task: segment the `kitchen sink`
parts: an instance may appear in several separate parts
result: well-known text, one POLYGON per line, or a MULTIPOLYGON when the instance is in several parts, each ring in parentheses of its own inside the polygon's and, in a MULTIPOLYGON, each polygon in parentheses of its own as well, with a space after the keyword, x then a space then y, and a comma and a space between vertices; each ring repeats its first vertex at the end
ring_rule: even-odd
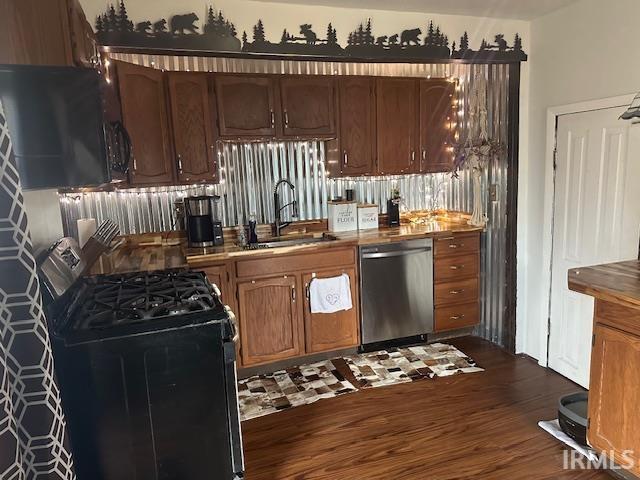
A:
POLYGON ((325 233, 320 237, 315 237, 311 236, 307 237, 287 238, 287 237, 272 238, 266 241, 255 243, 257 244, 248 245, 244 248, 248 250, 274 248, 285 247, 302 245, 319 243, 337 240, 337 237, 325 233))

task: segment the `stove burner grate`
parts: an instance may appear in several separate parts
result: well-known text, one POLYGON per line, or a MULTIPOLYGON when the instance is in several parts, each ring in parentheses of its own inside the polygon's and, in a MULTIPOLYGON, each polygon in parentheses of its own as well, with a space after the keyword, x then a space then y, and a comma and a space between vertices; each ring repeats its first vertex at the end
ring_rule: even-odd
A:
POLYGON ((214 309, 218 300, 213 288, 202 273, 178 270, 147 273, 141 273, 93 277, 87 280, 88 290, 80 308, 76 315, 75 330, 100 329, 118 325, 138 323, 164 317, 214 309))

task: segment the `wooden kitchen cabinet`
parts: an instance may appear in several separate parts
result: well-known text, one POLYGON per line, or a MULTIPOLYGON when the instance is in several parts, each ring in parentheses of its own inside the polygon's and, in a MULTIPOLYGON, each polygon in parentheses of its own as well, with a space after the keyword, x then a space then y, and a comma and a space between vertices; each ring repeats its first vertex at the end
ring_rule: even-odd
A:
POLYGON ((139 66, 123 62, 115 62, 117 71, 122 110, 123 122, 131 137, 133 162, 130 171, 130 184, 135 185, 165 184, 173 182, 175 178, 175 163, 171 140, 172 134, 168 115, 164 74, 159 70, 139 66))
POLYGON ((340 175, 370 175, 375 173, 375 97, 374 93, 375 85, 374 80, 369 77, 342 77, 338 81, 339 115, 340 175))
POLYGON ((429 173, 436 172, 446 172, 451 170, 453 166, 453 154, 451 149, 455 141, 456 110, 454 105, 456 84, 446 79, 431 79, 420 81, 419 123, 420 127, 420 171, 429 173))
POLYGON ((259 279, 248 282, 242 282, 237 285, 241 344, 241 358, 243 367, 281 360, 302 355, 304 351, 304 342, 298 304, 298 282, 296 276, 280 276, 275 278, 259 279))
POLYGON ((223 304, 231 304, 232 302, 231 288, 229 271, 226 265, 217 265, 213 266, 208 266, 202 269, 204 272, 209 282, 217 286, 221 293, 221 299, 223 304))
POLYGON ((336 135, 336 97, 335 78, 328 76, 292 76, 279 78, 282 116, 282 133, 284 137, 330 137, 336 135))
POLYGON ((63 66, 80 66, 93 67, 97 59, 97 50, 95 36, 91 27, 87 20, 78 0, 5 0, 0 3, 0 64, 21 64, 63 66))
POLYGON ((439 332, 471 327, 477 325, 480 320, 479 295, 480 283, 480 232, 472 232, 443 237, 434 237, 434 279, 435 331, 439 332))
POLYGON ((216 75, 214 80, 217 103, 218 124, 221 137, 276 137, 276 121, 275 80, 271 77, 259 77, 240 75, 216 75))
POLYGON ((302 281, 305 294, 303 309, 304 308, 305 348, 307 354, 337 350, 345 348, 356 347, 359 343, 359 314, 357 280, 355 268, 345 268, 313 273, 306 273, 302 275, 302 281), (323 278, 339 276, 345 273, 349 275, 353 308, 347 311, 342 311, 331 314, 315 314, 311 313, 309 290, 310 284, 317 278, 323 278))
POLYGON ((385 175, 415 173, 419 171, 419 161, 416 157, 418 120, 418 81, 413 79, 393 78, 378 78, 376 82, 376 113, 378 173, 385 175))
MULTIPOLYGON (((640 399, 640 392, 637 387, 640 383, 640 337, 596 322, 594 334, 589 395, 589 442, 596 450, 614 454, 614 459, 619 465, 629 461, 622 456, 625 450, 631 451, 636 466, 640 463, 640 434, 637 428, 640 416, 637 412, 640 399)), ((640 468, 636 467, 635 471, 639 472, 640 468)), ((639 317, 637 311, 634 316, 639 317)))
POLYGON ((198 73, 189 73, 176 72, 168 74, 169 93, 178 182, 189 183, 204 181, 215 182, 217 173, 213 118, 210 107, 208 80, 206 76, 198 73))

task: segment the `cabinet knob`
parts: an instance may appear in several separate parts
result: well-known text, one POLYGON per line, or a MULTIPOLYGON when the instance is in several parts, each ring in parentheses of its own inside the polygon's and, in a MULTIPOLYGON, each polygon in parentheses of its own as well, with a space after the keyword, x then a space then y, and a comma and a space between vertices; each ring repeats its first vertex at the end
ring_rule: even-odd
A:
POLYGON ((454 315, 450 317, 450 320, 454 321, 459 320, 461 320, 465 318, 465 315, 463 314, 459 315, 454 315))
POLYGON ((133 167, 134 173, 137 169, 137 160, 134 156, 133 161, 133 167))
POLYGON ((292 302, 296 302, 296 288, 294 287, 292 287, 292 302))
POLYGON ((284 113, 285 125, 286 126, 290 125, 289 124, 289 120, 288 113, 285 109, 284 113))
POLYGON ((271 127, 272 129, 275 128, 275 114, 273 110, 270 110, 270 115, 271 127))
POLYGON ((348 165, 348 154, 345 150, 343 154, 344 158, 344 164, 347 165, 348 165))
POLYGON ((457 270, 464 269, 465 267, 465 265, 453 265, 449 267, 451 268, 449 269, 453 270, 457 270))
POLYGON ((415 151, 412 151, 411 154, 411 164, 413 164, 415 160, 415 151))
POLYGON ((449 294, 453 295, 456 295, 464 293, 465 290, 463 289, 459 289, 457 290, 451 290, 450 289, 449 294))
POLYGON ((426 161, 426 150, 422 150, 422 160, 425 161, 426 161))

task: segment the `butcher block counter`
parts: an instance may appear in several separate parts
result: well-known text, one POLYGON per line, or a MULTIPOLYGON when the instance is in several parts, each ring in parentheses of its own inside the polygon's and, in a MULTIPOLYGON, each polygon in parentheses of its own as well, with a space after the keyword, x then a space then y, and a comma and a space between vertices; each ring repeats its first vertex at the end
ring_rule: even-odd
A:
MULTIPOLYGON (((208 265, 242 258, 265 257, 276 257, 294 253, 319 251, 344 246, 356 246, 392 242, 428 237, 444 237, 455 234, 479 232, 480 228, 468 225, 465 218, 454 217, 449 219, 443 219, 423 224, 403 224, 398 227, 382 227, 377 230, 371 230, 336 233, 329 234, 337 240, 262 249, 248 250, 236 245, 236 237, 225 231, 225 245, 220 247, 200 248, 187 248, 185 236, 180 236, 173 232, 169 234, 146 234, 123 237, 123 243, 112 252, 103 255, 90 272, 92 274, 111 274, 185 267, 197 268, 208 265)), ((304 234, 296 233, 282 235, 287 238, 314 237, 322 236, 323 230, 304 234)))
POLYGON ((571 290, 595 297, 594 319, 590 375, 588 440, 593 448, 610 457, 619 465, 628 467, 636 476, 640 475, 640 436, 637 429, 640 424, 640 410, 637 405, 640 400, 640 261, 634 260, 591 267, 571 269, 569 273, 568 283, 571 290))

